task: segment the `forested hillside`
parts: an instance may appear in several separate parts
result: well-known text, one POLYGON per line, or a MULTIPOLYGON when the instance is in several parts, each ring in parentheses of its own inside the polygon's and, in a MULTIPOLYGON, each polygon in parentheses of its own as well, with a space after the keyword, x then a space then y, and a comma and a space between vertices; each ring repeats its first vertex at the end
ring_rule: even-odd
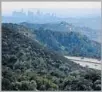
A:
POLYGON ((33 32, 37 35, 36 36, 37 39, 48 47, 66 55, 75 56, 89 57, 94 58, 100 59, 101 57, 101 53, 100 48, 101 50, 101 45, 97 42, 89 40, 87 37, 87 36, 79 34, 81 33, 73 32, 56 32, 48 30, 36 30, 33 32))
MULTIPOLYGON (((101 90, 101 75, 100 71, 94 70, 79 66, 79 65, 67 59, 60 55, 59 55, 55 52, 48 49, 36 39, 36 35, 39 37, 37 34, 38 34, 36 30, 35 33, 31 33, 34 31, 31 31, 23 26, 22 26, 15 24, 2 24, 2 90, 47 90, 49 91, 54 90, 72 90, 76 91, 81 90, 101 90)), ((61 40, 60 38, 56 37, 57 40, 61 40)), ((42 34, 43 31, 40 32, 39 35, 42 34)), ((53 37, 55 35, 57 34, 53 33, 53 37)), ((47 38, 51 36, 47 35, 47 38)), ((73 33, 70 34, 74 35, 73 33)), ((46 31, 49 32, 51 31, 46 31)), ((46 33, 45 36, 46 38, 46 33)), ((63 34, 58 34, 61 35, 63 34)))
MULTIPOLYGON (((33 31, 36 36, 36 39, 44 45, 53 50, 57 51, 58 53, 60 52, 61 54, 73 56, 78 56, 95 58, 100 59, 101 57, 101 44, 91 39, 89 39, 87 35, 83 35, 86 31, 86 33, 89 32, 88 36, 89 35, 92 35, 90 34, 91 32, 93 36, 93 32, 90 31, 92 30, 87 28, 85 32, 84 27, 83 30, 82 29, 78 29, 71 25, 67 23, 68 26, 67 26, 67 30, 65 26, 67 24, 62 22, 63 23, 57 24, 38 24, 40 25, 36 24, 23 23, 21 24, 29 28, 30 29, 32 29, 32 33, 33 31), (82 30, 83 33, 83 34, 80 31, 78 30, 82 30)), ((94 34, 95 36, 95 33, 94 34)))

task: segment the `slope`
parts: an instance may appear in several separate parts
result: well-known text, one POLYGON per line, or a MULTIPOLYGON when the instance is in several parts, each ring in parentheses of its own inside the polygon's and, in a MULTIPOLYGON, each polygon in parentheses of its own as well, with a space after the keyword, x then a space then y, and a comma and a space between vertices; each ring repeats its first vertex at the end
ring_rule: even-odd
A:
POLYGON ((44 46, 40 45, 40 43, 33 39, 29 36, 31 33, 25 27, 17 25, 18 24, 2 24, 2 90, 93 90, 100 90, 100 87, 97 88, 97 85, 98 85, 100 85, 100 72, 98 71, 93 70, 84 68, 73 62, 59 55, 52 51, 47 50, 44 46), (82 82, 83 80, 84 78, 84 81, 88 82, 88 86, 87 83, 82 85, 84 87, 79 86, 80 88, 76 87, 80 84, 78 81, 82 82), (86 78, 85 76, 89 75, 91 72, 95 78, 95 79, 86 78), (75 88, 75 85, 72 85, 76 79, 77 77, 77 85, 75 88), (96 86, 96 84, 94 84, 94 82, 96 83, 98 79, 99 82, 96 86), (81 80, 80 81, 81 77, 78 77, 78 75, 82 76, 83 79, 81 80), (66 83, 70 80, 71 84, 66 83), (71 88, 68 87, 69 84, 71 88), (84 86, 85 84, 86 86, 85 88, 84 86), (26 31, 27 34, 25 34, 26 31), (90 80, 90 82, 87 81, 90 80), (91 82, 92 84, 92 85, 90 84, 91 82), (79 74, 81 73, 82 75, 79 74), (76 78, 74 77, 77 76, 76 78), (71 81, 70 79, 71 77, 71 81))

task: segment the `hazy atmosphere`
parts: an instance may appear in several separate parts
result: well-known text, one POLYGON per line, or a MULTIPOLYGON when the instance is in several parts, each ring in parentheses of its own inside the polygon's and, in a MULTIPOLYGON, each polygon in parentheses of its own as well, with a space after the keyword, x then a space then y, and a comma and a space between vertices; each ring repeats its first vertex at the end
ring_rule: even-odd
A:
POLYGON ((14 11, 21 11, 19 10, 24 9, 24 12, 28 12, 26 11, 30 10, 35 13, 38 9, 45 13, 54 13, 59 16, 66 17, 71 17, 82 16, 86 16, 95 15, 100 16, 101 14, 101 10, 100 12, 101 7, 101 3, 99 2, 58 2, 60 3, 54 2, 2 2, 2 14, 3 16, 10 15, 12 15, 10 14, 14 11), (8 6, 10 7, 5 7, 8 6))
POLYGON ((101 91, 101 34, 101 2, 2 2, 2 70, 2 87, 1 87, 3 91, 101 91))

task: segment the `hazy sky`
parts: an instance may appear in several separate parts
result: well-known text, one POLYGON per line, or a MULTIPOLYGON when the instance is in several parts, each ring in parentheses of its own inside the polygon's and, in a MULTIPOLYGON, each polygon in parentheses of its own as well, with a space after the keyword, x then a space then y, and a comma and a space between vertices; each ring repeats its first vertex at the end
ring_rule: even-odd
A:
POLYGON ((83 15, 81 16, 88 15, 86 16, 91 15, 99 15, 100 17, 101 13, 101 2, 2 2, 2 15, 9 15, 13 12, 11 11, 19 11, 23 8, 25 12, 29 10, 33 11, 34 12, 38 9, 42 10, 41 11, 46 13, 47 12, 52 13, 56 13, 56 15, 65 16, 73 16, 71 15, 75 16, 74 15, 76 16, 83 15))

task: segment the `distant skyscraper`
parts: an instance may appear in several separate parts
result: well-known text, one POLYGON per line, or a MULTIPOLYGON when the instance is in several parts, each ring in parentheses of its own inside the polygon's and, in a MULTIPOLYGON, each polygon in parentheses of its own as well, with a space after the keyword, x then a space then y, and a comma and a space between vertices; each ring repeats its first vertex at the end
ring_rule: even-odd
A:
POLYGON ((21 11, 17 12, 18 11, 14 11, 12 14, 13 17, 26 17, 26 15, 24 11, 23 10, 22 8, 21 11))
POLYGON ((34 16, 33 12, 29 11, 28 12, 28 17, 32 17, 31 18, 34 16))
POLYGON ((37 10, 36 14, 38 15, 42 15, 41 14, 40 10, 37 10))

